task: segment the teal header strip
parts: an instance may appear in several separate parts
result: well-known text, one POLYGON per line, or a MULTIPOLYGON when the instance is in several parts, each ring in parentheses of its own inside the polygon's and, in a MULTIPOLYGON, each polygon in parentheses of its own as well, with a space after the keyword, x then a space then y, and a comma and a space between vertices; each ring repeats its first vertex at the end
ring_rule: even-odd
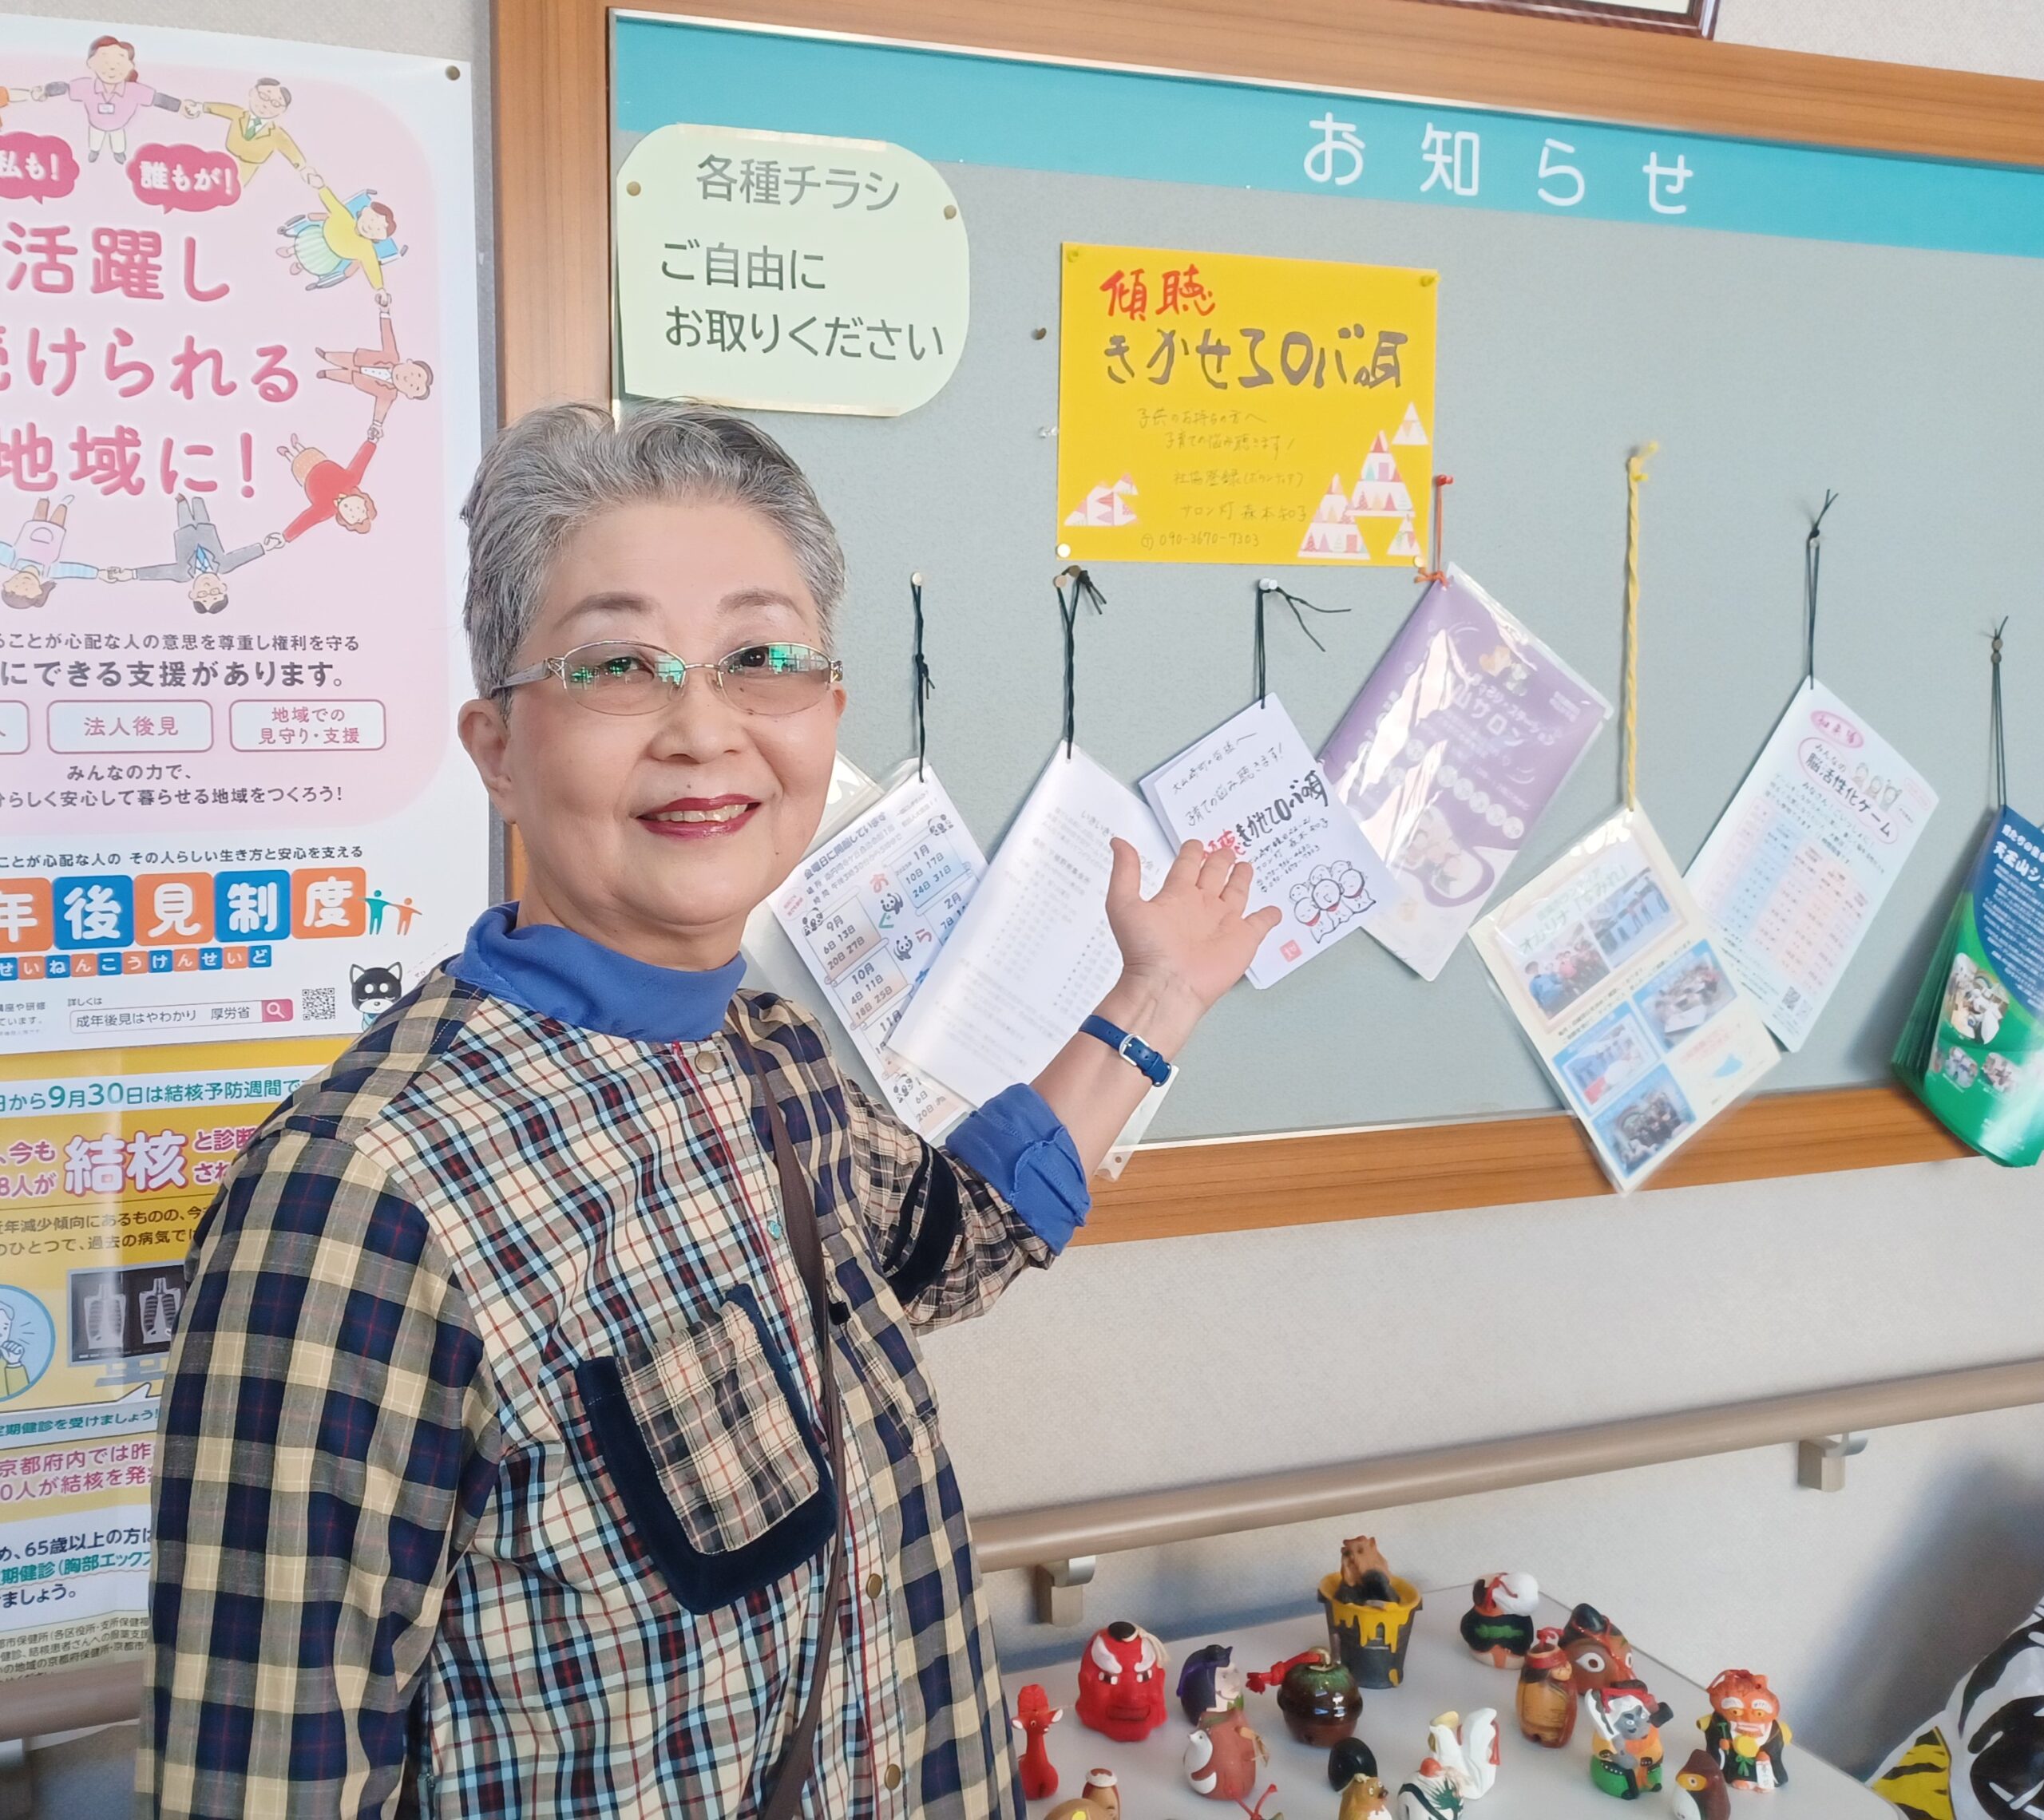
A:
POLYGON ((615 22, 615 125, 639 133, 677 121, 891 140, 935 161, 1199 184, 1933 250, 2044 257, 2044 172, 2014 167, 1832 150, 1194 78, 1072 67, 976 53, 933 51, 620 16, 615 22))

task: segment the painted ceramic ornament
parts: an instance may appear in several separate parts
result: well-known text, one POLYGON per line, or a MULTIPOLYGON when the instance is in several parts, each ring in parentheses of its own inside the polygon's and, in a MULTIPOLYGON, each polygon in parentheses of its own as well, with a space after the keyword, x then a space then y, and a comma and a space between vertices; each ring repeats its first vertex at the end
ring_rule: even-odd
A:
POLYGON ((1725 1778, 1711 1750, 1699 1747, 1675 1774, 1675 1786, 1670 1792, 1670 1803, 1678 1820, 1730 1820, 1731 1805, 1725 1778))
POLYGON ((1532 1575, 1509 1572, 1492 1575, 1474 1583, 1470 1610, 1460 1619, 1460 1635, 1473 1654, 1499 1668, 1515 1667, 1535 1640, 1539 1589, 1532 1575))
POLYGON ((1056 1793, 1060 1777, 1048 1754, 1047 1738, 1050 1727, 1063 1718, 1062 1709, 1052 1708, 1045 1689, 1040 1684, 1030 1684, 1020 1689, 1012 1725, 1025 1737, 1025 1747, 1020 1763, 1020 1775, 1025 1798, 1032 1801, 1047 1798, 1056 1793))
POLYGON ((1196 1725, 1209 1711, 1243 1705, 1245 1686, 1242 1673, 1232 1667, 1232 1647, 1210 1644, 1190 1652, 1183 1663, 1175 1691, 1186 1719, 1196 1725))
POLYGON ((1358 1773, 1342 1786, 1337 1820, 1391 1820, 1391 1802, 1383 1784, 1374 1774, 1358 1773))
POLYGON ((1165 1721, 1167 1655, 1159 1640, 1137 1624, 1118 1620, 1094 1633, 1079 1664, 1076 1714, 1082 1724, 1119 1743, 1139 1743, 1165 1721))
POLYGON ((1376 1778, 1379 1771, 1373 1752, 1365 1740, 1353 1735, 1340 1740, 1330 1749, 1328 1768, 1329 1782, 1337 1792, 1346 1789, 1357 1777, 1376 1778))
POLYGON ((1785 1785, 1788 1779, 1782 1758, 1792 1735, 1779 1718, 1779 1702, 1763 1676, 1737 1668, 1718 1675, 1706 1690, 1713 1710, 1709 1718, 1697 1722, 1725 1782, 1732 1790, 1744 1793, 1765 1792, 1785 1785))
POLYGON ((1087 1772, 1087 1780, 1079 1795, 1052 1809, 1043 1820, 1120 1820, 1121 1804, 1116 1776, 1111 1770, 1097 1767, 1087 1772))
POLYGON ((1343 1541, 1341 1569, 1322 1578, 1317 1593, 1326 1612, 1330 1652, 1348 1668, 1362 1689, 1393 1688, 1401 1682, 1412 1620, 1424 1602, 1419 1590, 1408 1581, 1391 1573, 1373 1538, 1359 1536, 1343 1541))
POLYGON ((1363 1695, 1351 1672, 1341 1662, 1330 1660, 1325 1651, 1315 1649, 1304 1660, 1296 1660, 1286 1667, 1278 1690, 1277 1703, 1291 1736, 1300 1743, 1317 1748, 1329 1748, 1354 1733, 1363 1709, 1363 1695))
POLYGON ((1439 1760, 1429 1755, 1422 1761, 1416 1778, 1400 1785, 1399 1794, 1399 1820, 1458 1820, 1463 1808, 1463 1798, 1439 1760))
MULTIPOLYGON (((1230 1802, 1247 1809, 1268 1758, 1267 1747, 1240 1711, 1227 1709, 1210 1715, 1189 1737, 1183 1758, 1186 1780, 1195 1792, 1210 1799, 1230 1802)), ((1260 1813, 1262 1804, 1274 1790, 1274 1784, 1266 1787, 1251 1812, 1260 1813)))
POLYGON ((1672 1719, 1672 1709, 1656 1699, 1634 1672, 1629 1643, 1608 1618, 1594 1607, 1579 1604, 1572 1612, 1559 1638, 1592 1731, 1591 1781, 1601 1791, 1628 1800, 1661 1788, 1664 1749, 1658 1727, 1672 1719))
POLYGON ((1576 1723, 1577 1707, 1571 1665, 1561 1647, 1561 1633, 1557 1628, 1539 1628, 1522 1663, 1516 1694, 1516 1711, 1522 1736, 1545 1748, 1563 1748, 1571 1742, 1576 1723))
POLYGON ((1452 1712, 1437 1715, 1430 1727, 1428 1751, 1464 1804, 1482 1798, 1494 1786, 1501 1757, 1497 1712, 1487 1707, 1472 1710, 1465 1716, 1452 1712))

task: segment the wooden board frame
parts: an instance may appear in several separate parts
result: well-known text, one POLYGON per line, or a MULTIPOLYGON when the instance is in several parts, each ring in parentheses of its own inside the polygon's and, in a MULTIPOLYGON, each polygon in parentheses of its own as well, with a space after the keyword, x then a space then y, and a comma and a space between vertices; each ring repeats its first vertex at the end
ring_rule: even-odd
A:
MULTIPOLYGON (((1637 125, 1923 156, 2044 166, 2044 83, 1773 51, 1660 32, 1634 32, 1399 0, 648 0, 628 10, 1465 103, 1637 125)), ((606 0, 493 0, 499 379, 505 416, 559 398, 608 398, 611 394, 608 11, 606 0)), ((1610 1192, 1573 1118, 1557 1114, 1164 1145, 1140 1152, 1119 1183, 1100 1183, 1085 1241, 1106 1242, 1571 1197, 1610 1192)), ((1965 1157, 1970 1153, 1899 1086, 1873 1086, 1762 1096, 1714 1122, 1653 1177, 1657 1189, 1965 1157)))

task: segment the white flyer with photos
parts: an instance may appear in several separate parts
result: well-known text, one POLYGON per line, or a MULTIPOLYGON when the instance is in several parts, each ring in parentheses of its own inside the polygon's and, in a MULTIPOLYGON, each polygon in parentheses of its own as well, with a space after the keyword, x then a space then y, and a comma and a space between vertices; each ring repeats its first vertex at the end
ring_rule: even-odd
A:
POLYGON ((933 771, 917 778, 912 767, 905 777, 810 852, 771 900, 774 914, 878 1080, 896 1114, 926 1139, 934 1139, 967 1110, 965 1104, 889 1049, 886 1043, 966 907, 986 869, 983 855, 933 771))
POLYGON ((1266 696, 1142 779, 1142 792, 1174 841, 1197 841, 1210 851, 1225 845, 1254 867, 1249 910, 1278 905, 1285 920, 1262 940, 1246 972, 1252 986, 1266 988, 1364 924, 1365 915, 1390 903, 1398 888, 1352 816, 1335 801, 1325 774, 1286 710, 1274 697, 1266 696))
POLYGON ((977 1106, 1014 1082, 1032 1081, 1075 1032, 1119 977, 1122 958, 1104 910, 1113 836, 1128 841, 1142 857, 1144 893, 1157 889, 1172 857, 1148 811, 1134 794, 1081 750, 1059 749, 1018 813, 956 935, 949 941, 889 1043, 895 1053, 977 1106))
POLYGON ((1602 1168, 1621 1192, 1638 1185, 1711 1119, 1757 1085, 1780 1058, 1756 1001, 1735 984, 1714 935, 1643 812, 1624 810, 1592 831, 1553 865, 1476 925, 1471 937, 1529 1039, 1588 1134, 1602 1168))
POLYGON ((1725 960, 1736 983, 1757 1002, 1774 1035, 1792 1051, 1802 1046, 1937 805, 1937 794, 1903 757, 1828 688, 1813 679, 1802 687, 1689 869, 1686 880, 1721 936, 1725 960))

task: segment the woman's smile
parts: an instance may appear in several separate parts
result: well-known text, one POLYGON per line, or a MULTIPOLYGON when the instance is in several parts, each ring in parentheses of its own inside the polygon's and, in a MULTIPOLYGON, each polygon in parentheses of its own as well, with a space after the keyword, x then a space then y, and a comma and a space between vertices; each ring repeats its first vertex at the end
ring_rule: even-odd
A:
POLYGON ((641 825, 661 837, 695 840, 725 837, 750 824, 760 805, 759 798, 743 795, 726 795, 712 797, 683 797, 645 812, 637 817, 641 825))

